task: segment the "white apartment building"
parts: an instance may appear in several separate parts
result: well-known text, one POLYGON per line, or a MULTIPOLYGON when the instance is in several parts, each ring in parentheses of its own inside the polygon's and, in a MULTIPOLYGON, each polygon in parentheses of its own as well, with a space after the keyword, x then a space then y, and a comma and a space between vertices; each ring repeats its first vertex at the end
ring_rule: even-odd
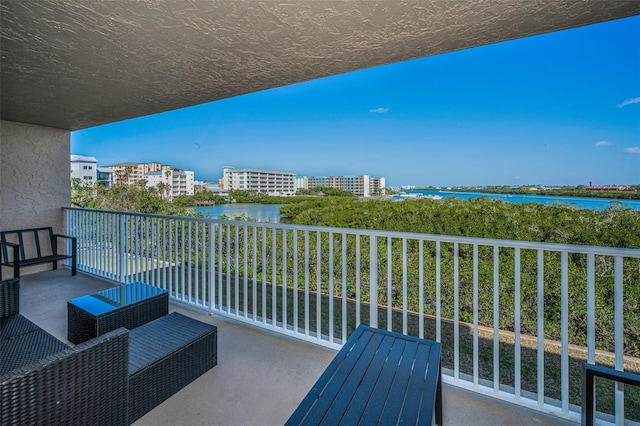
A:
POLYGON ((381 178, 370 178, 370 193, 373 195, 385 195, 386 181, 387 180, 383 177, 379 177, 381 178))
POLYGON ((98 161, 95 157, 78 155, 70 155, 71 179, 78 178, 83 182, 89 184, 93 184, 97 182, 97 163, 98 161))
POLYGON ((230 166, 223 167, 223 186, 225 190, 245 190, 265 193, 269 195, 284 196, 295 195, 295 173, 252 169, 236 169, 230 166))
POLYGON ((161 183, 165 184, 163 197, 170 199, 180 195, 194 195, 194 171, 186 171, 171 169, 166 170, 160 170, 147 172, 143 177, 147 181, 146 186, 149 187, 156 187, 161 183))
POLYGON ((163 170, 173 170, 171 166, 162 164, 157 162, 147 163, 125 162, 106 166, 104 166, 113 170, 113 184, 134 184, 143 179, 145 179, 145 174, 149 172, 163 170))
POLYGON ((320 187, 340 189, 351 192, 360 197, 369 197, 375 195, 383 195, 386 185, 386 181, 384 177, 376 178, 365 175, 359 176, 316 176, 296 178, 296 189, 310 189, 320 187))
POLYGON ((295 191, 297 192, 298 189, 307 189, 309 188, 308 183, 308 177, 304 176, 306 177, 296 177, 295 182, 295 191))
POLYGON ((106 167, 98 167, 97 172, 97 182, 107 188, 109 188, 113 184, 114 174, 113 169, 106 167))

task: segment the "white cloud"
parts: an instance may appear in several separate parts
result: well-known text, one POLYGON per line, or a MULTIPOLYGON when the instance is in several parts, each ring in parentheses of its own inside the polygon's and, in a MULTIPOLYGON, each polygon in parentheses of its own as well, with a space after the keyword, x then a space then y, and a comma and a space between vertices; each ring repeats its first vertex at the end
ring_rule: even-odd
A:
POLYGON ((637 147, 628 147, 624 149, 625 152, 633 154, 640 154, 640 146, 635 146, 637 147))
POLYGON ((612 142, 604 140, 600 141, 599 141, 594 144, 595 146, 600 147, 604 146, 608 146, 612 145, 612 142))
POLYGON ((372 109, 368 112, 372 113, 376 113, 383 114, 388 112, 389 110, 389 108, 380 107, 378 108, 372 109))
POLYGON ((622 108, 629 105, 640 103, 640 97, 634 97, 636 98, 632 98, 628 99, 621 103, 617 105, 618 108, 622 108))

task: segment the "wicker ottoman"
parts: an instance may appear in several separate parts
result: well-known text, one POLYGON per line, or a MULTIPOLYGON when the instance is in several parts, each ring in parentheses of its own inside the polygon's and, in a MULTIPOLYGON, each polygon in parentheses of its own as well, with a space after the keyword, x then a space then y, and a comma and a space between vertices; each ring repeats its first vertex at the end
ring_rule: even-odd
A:
POLYGON ((217 364, 217 327, 193 319, 177 313, 173 313, 131 330, 129 336, 129 422, 132 423, 217 364))

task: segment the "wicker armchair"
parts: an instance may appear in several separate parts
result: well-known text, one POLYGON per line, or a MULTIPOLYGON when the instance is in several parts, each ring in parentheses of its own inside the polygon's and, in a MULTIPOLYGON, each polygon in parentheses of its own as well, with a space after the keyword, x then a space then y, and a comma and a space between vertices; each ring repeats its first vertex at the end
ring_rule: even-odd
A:
MULTIPOLYGON (((0 351, 4 360, 14 358, 4 365, 19 363, 21 359, 30 359, 47 354, 35 361, 0 374, 0 425, 58 425, 81 424, 128 425, 128 330, 122 328, 98 337, 73 348, 69 348, 36 326, 36 330, 0 342, 0 351)), ((24 317, 17 315, 4 321, 22 321, 24 317)), ((23 324, 20 330, 30 327, 23 324)))

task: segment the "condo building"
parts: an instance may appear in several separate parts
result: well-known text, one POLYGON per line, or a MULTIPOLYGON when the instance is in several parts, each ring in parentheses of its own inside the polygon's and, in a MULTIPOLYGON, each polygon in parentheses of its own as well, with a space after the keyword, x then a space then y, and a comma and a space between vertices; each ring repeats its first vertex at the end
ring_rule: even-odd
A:
POLYGON ((144 179, 147 181, 146 186, 148 187, 158 187, 160 191, 163 198, 171 199, 180 195, 194 195, 194 172, 171 169, 166 170, 160 170, 148 172, 144 175, 144 179), (159 187, 157 186, 161 183, 165 185, 159 187))
POLYGON ((83 183, 92 184, 97 183, 97 163, 98 161, 95 157, 79 155, 70 155, 71 179, 75 178, 80 179, 83 183))
POLYGON ((296 189, 309 189, 321 187, 340 189, 351 192, 360 197, 369 197, 375 195, 383 195, 386 184, 384 177, 376 178, 365 175, 359 176, 320 176, 302 177, 296 179, 296 189))
POLYGON ((126 162, 106 166, 104 166, 113 170, 113 184, 134 184, 143 179, 145 179, 145 174, 152 171, 169 170, 173 169, 171 166, 162 164, 157 162, 148 163, 126 162))
POLYGON ((108 176, 109 182, 115 184, 124 184, 131 185, 136 184, 141 181, 145 181, 146 187, 156 187, 162 183, 161 190, 161 194, 164 198, 171 199, 176 196, 181 195, 194 195, 194 172, 177 169, 169 165, 162 164, 158 162, 144 163, 128 162, 124 162, 102 167, 100 169, 106 179, 106 172, 111 171, 111 176, 108 176))
POLYGON ((223 167, 223 188, 226 190, 244 190, 265 193, 269 195, 288 196, 295 194, 295 173, 254 169, 236 169, 230 166, 223 167))
POLYGON ((114 174, 113 170, 107 167, 98 167, 97 174, 97 180, 98 184, 102 185, 108 189, 113 183, 114 174))

